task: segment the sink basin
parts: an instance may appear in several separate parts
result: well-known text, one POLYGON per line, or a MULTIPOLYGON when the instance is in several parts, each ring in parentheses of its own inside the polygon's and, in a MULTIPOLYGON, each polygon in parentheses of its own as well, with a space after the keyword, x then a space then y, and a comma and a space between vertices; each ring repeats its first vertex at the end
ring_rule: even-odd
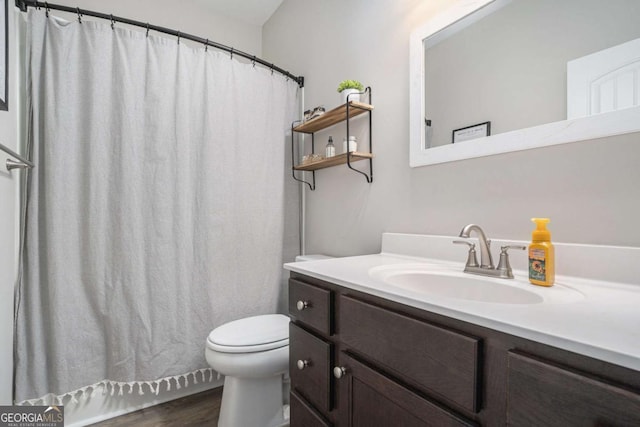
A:
POLYGON ((399 264, 401 265, 383 266, 372 268, 369 272, 370 277, 381 281, 393 287, 427 296, 432 296, 486 303, 509 304, 539 304, 545 302, 567 302, 582 298, 582 294, 572 289, 559 285, 548 288, 542 288, 538 289, 517 279, 501 279, 469 274, 450 268, 443 267, 436 264, 417 264, 413 265, 399 264))

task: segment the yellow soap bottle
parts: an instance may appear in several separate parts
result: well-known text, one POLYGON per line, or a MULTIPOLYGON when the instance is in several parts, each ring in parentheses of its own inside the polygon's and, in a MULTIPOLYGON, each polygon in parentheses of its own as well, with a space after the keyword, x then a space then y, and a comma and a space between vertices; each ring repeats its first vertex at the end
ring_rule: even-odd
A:
POLYGON ((536 223, 536 228, 532 233, 532 241, 529 247, 529 279, 532 284, 549 287, 553 285, 555 280, 555 269, 554 248, 551 242, 551 233, 546 229, 546 225, 551 220, 547 218, 532 218, 532 222, 536 223))

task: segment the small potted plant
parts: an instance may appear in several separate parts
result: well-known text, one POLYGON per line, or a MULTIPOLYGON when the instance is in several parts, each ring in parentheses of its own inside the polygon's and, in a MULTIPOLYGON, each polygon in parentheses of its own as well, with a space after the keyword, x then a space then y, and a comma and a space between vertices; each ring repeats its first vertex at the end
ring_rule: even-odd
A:
POLYGON ((346 103, 348 99, 348 101, 359 101, 361 96, 356 94, 364 91, 364 86, 359 81, 355 80, 344 80, 338 85, 337 91, 341 94, 342 98, 342 103, 346 103), (355 95, 348 96, 353 93, 355 95))

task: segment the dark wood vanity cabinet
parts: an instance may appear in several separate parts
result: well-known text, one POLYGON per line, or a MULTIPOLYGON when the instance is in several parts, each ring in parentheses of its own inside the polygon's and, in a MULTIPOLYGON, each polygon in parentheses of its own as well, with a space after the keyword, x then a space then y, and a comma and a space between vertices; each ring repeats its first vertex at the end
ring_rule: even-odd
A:
MULTIPOLYGON (((425 398, 402 385, 380 371, 359 361, 342 351, 338 358, 338 365, 344 369, 344 377, 335 382, 340 400, 337 406, 342 409, 338 413, 338 425, 351 426, 392 426, 415 427, 455 427, 472 426, 476 424, 455 415, 450 411, 425 398)), ((294 420, 291 425, 299 425, 294 420)))
POLYGON ((328 426, 369 427, 384 426, 577 426, 640 426, 640 372, 624 368, 548 346, 348 289, 296 273, 291 273, 289 310, 292 321, 290 328, 291 427, 328 426))
POLYGON ((640 396, 637 392, 593 376, 573 371, 570 367, 557 366, 530 356, 509 351, 508 358, 508 393, 507 420, 510 425, 536 425, 552 427, 562 427, 570 425, 583 426, 589 425, 598 426, 640 426, 640 396))

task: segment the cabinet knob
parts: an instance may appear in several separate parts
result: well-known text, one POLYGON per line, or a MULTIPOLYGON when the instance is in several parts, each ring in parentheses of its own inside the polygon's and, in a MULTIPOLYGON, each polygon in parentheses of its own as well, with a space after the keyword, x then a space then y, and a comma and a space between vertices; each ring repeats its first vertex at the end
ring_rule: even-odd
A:
POLYGON ((297 300, 296 306, 298 311, 302 311, 305 309, 310 307, 310 304, 306 301, 299 300, 298 302, 297 300))
POLYGON ((347 369, 344 367, 335 367, 333 370, 334 377, 338 379, 339 379, 346 375, 347 373, 347 369))
POLYGON ((310 361, 308 360, 298 360, 297 363, 297 367, 299 370, 303 370, 307 367, 310 366, 310 361))

